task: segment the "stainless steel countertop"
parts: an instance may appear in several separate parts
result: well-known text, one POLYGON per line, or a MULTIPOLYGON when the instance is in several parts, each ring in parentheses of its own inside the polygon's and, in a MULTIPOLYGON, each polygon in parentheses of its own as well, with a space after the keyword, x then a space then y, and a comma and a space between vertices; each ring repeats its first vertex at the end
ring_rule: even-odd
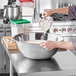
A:
POLYGON ((25 57, 20 53, 18 53, 20 52, 16 53, 9 51, 8 50, 3 42, 4 41, 2 41, 4 48, 5 48, 8 55, 13 65, 19 76, 40 76, 38 75, 43 76, 51 76, 49 75, 56 76, 65 76, 66 73, 68 76, 71 75, 76 75, 76 56, 70 51, 69 50, 65 51, 60 51, 56 53, 53 57, 46 60, 35 60, 29 59, 25 57))

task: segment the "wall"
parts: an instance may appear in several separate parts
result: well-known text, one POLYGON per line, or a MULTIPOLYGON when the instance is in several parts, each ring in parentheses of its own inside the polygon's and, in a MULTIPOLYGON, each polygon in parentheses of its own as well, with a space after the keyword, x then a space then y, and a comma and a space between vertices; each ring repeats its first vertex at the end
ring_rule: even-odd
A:
POLYGON ((50 4, 50 0, 40 0, 40 14, 43 10, 44 9, 49 9, 51 7, 50 4))
POLYGON ((8 0, 0 0, 0 9, 3 9, 5 4, 6 6, 8 2, 8 0))

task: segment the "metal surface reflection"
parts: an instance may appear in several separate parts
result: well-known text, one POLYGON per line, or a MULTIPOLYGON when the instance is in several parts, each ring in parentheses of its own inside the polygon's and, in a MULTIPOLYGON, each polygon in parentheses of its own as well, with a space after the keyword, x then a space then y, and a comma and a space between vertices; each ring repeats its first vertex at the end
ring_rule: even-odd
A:
POLYGON ((41 47, 40 44, 42 42, 45 40, 58 41, 58 40, 62 41, 64 39, 62 37, 58 35, 54 35, 49 33, 45 34, 47 35, 43 37, 45 37, 45 39, 43 38, 42 40, 41 37, 43 36, 42 33, 38 34, 38 35, 35 33, 27 33, 23 34, 19 34, 14 37, 14 38, 16 42, 16 46, 17 44, 18 49, 25 57, 33 59, 47 59, 51 57, 56 53, 58 49, 57 48, 51 49, 53 50, 48 51, 44 48, 41 47), (30 44, 30 42, 31 42, 31 43, 30 44))
POLYGON ((31 72, 40 72, 53 71, 59 70, 60 71, 61 70, 58 64, 54 58, 50 59, 52 58, 50 58, 46 60, 36 60, 26 59, 25 64, 26 65, 27 63, 26 71, 31 72), (28 64, 29 62, 29 66, 28 64))
POLYGON ((42 72, 55 71, 61 71, 61 68, 60 68, 58 63, 57 62, 53 57, 48 59, 39 59, 41 60, 30 59, 25 57, 20 53, 18 54, 12 54, 12 58, 15 57, 14 61, 13 62, 17 65, 15 65, 17 70, 18 70, 19 73, 29 73, 38 72, 42 72))

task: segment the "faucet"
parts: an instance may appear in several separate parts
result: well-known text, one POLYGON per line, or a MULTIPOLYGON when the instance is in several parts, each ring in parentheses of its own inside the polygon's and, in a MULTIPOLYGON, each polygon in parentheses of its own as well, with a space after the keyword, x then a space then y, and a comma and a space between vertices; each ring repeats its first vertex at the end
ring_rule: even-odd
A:
POLYGON ((33 0, 35 1, 34 4, 34 12, 32 20, 33 23, 38 23, 40 18, 40 0, 33 0))

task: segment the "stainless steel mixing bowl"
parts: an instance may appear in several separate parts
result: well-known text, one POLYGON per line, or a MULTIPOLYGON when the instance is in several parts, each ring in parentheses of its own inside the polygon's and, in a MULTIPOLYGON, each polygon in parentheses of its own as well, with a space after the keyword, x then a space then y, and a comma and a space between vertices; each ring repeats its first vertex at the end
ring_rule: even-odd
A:
MULTIPOLYGON (((15 36, 14 37, 15 42, 16 40, 16 44, 18 49, 25 57, 33 59, 46 59, 51 57, 57 52, 58 48, 54 48, 53 50, 48 51, 44 48, 43 48, 38 44, 27 43, 26 41, 37 40, 41 40, 42 38, 40 38, 44 35, 41 33, 28 33, 24 34, 19 34, 15 36)), ((58 41, 62 41, 63 39, 61 36, 52 34, 46 34, 46 36, 45 37, 47 38, 44 38, 45 40, 58 41)))

